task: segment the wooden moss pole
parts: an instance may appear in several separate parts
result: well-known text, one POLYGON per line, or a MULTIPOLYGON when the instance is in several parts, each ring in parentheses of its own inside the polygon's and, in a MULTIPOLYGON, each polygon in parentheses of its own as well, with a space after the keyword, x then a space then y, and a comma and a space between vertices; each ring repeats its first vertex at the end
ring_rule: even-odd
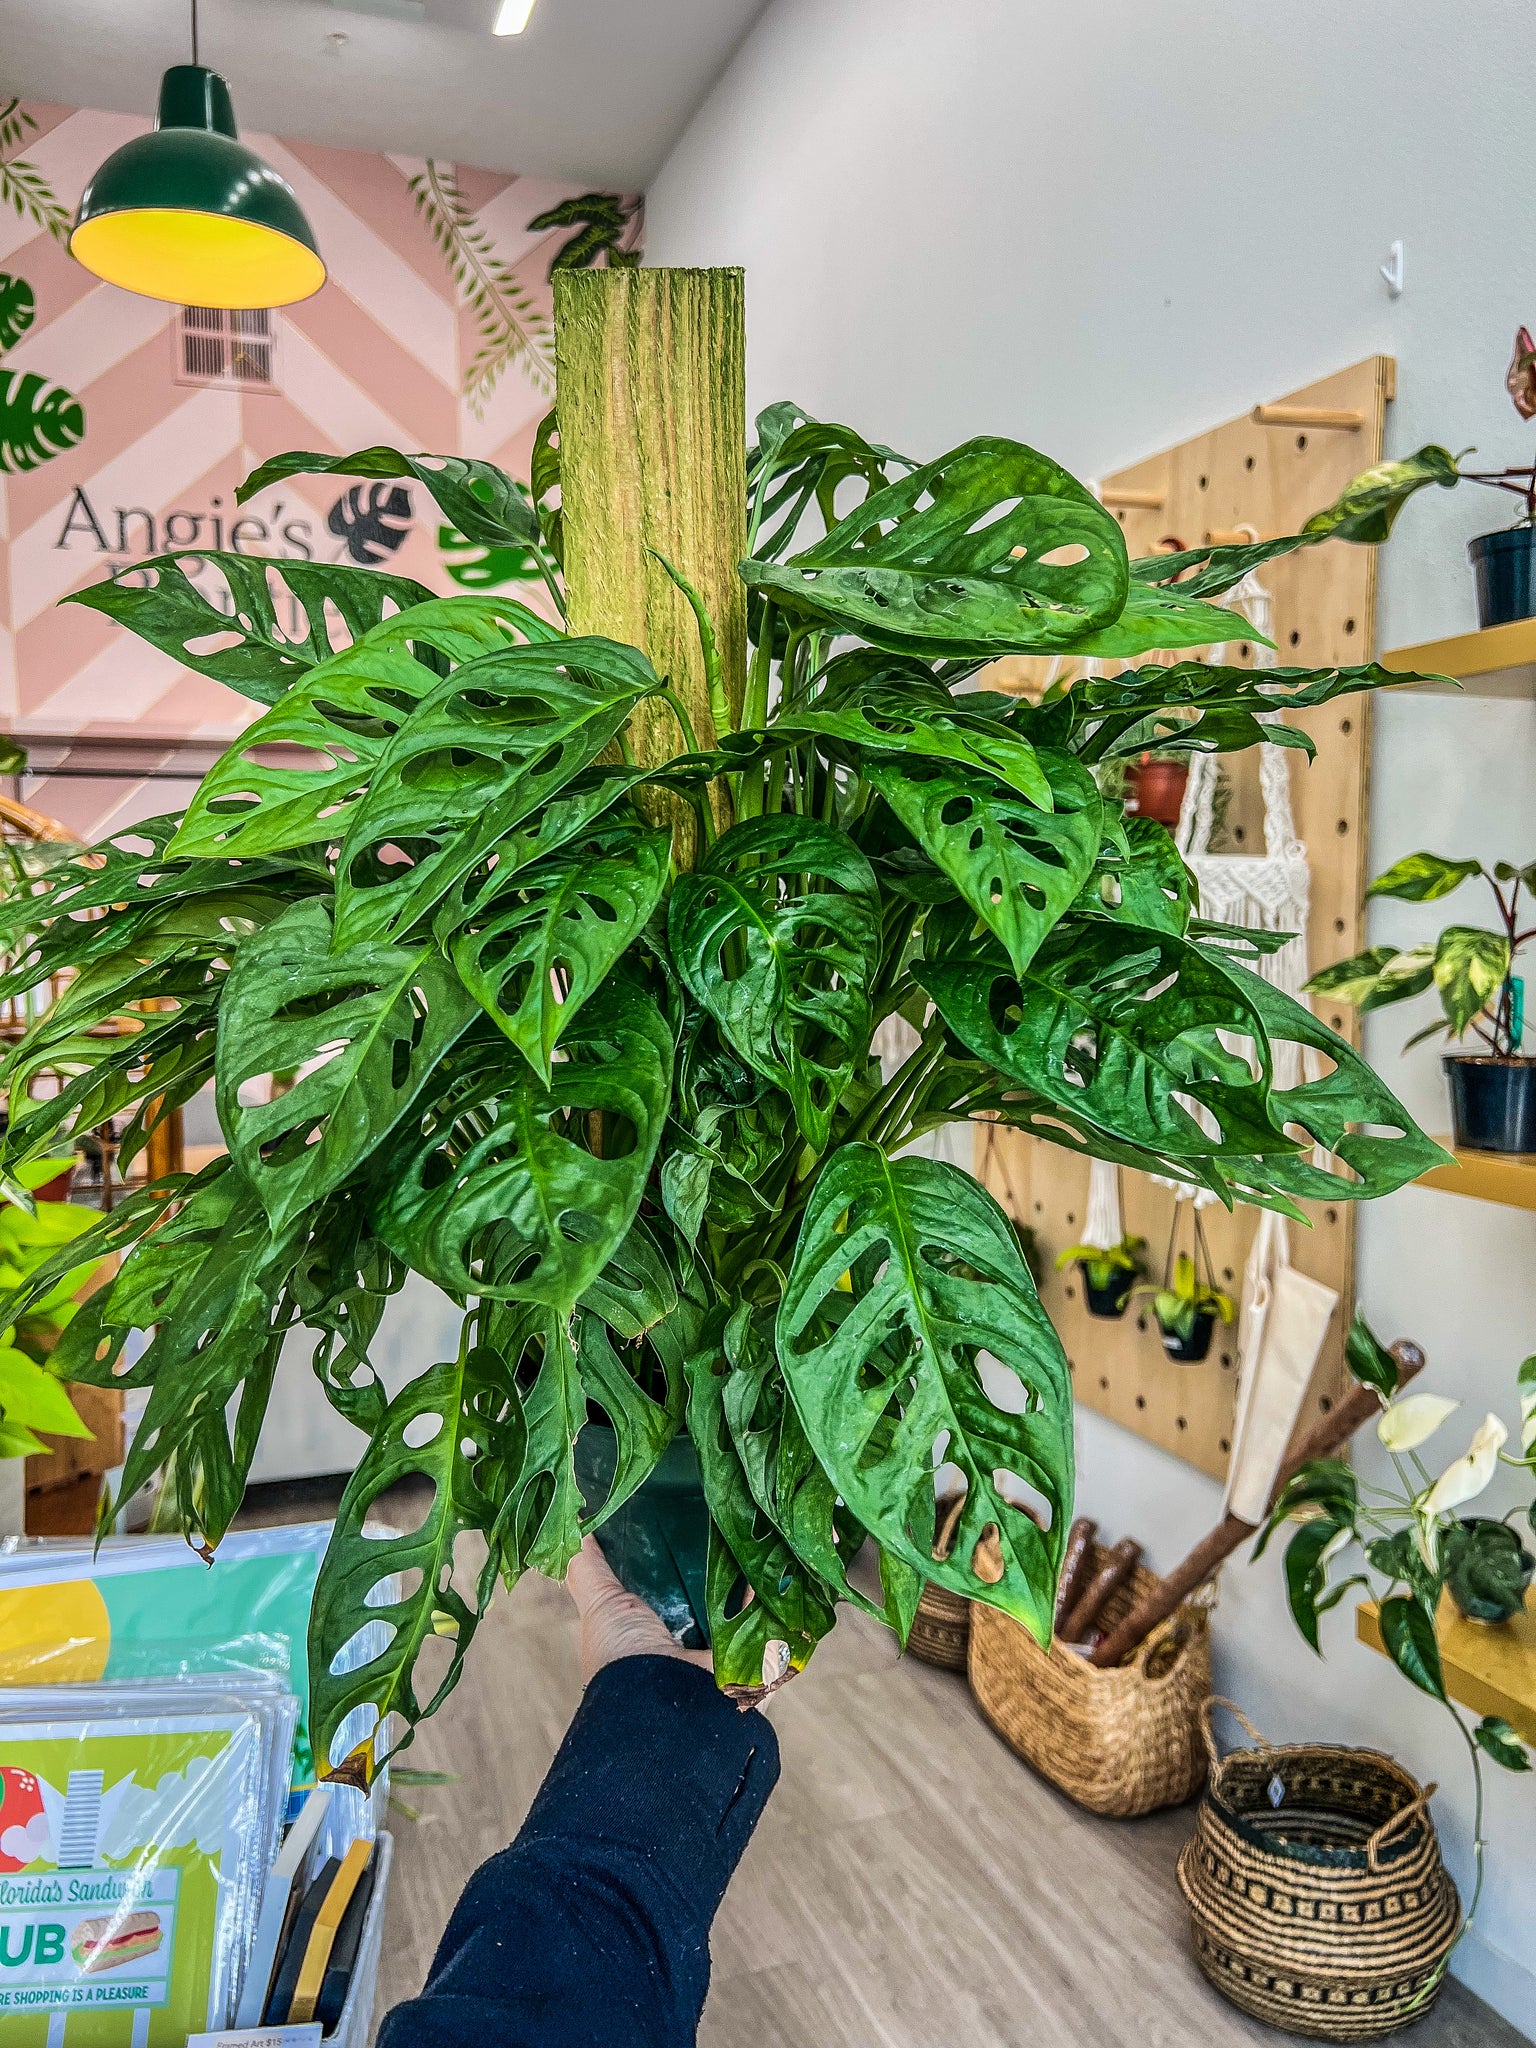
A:
MULTIPOLYGON (((555 278, 555 341, 567 608, 572 633, 601 635, 641 647, 680 699, 700 748, 716 739, 697 621, 682 594, 650 551, 663 555, 698 592, 714 625, 732 723, 739 722, 746 674, 746 607, 738 566, 746 551, 744 277, 740 269, 641 269, 560 271, 555 278)), ((654 767, 686 748, 673 711, 663 699, 640 705, 629 727, 636 760, 654 767)))
MULTIPOLYGON (((1174 1571, 1160 1580, 1156 1591, 1102 1638, 1092 1651, 1090 1661, 1101 1668, 1118 1665, 1143 1642, 1152 1630, 1212 1577, 1223 1561, 1255 1534, 1255 1526, 1229 1513, 1188 1555, 1174 1571)), ((1339 1453, 1359 1428, 1380 1413, 1380 1400, 1371 1388, 1359 1385, 1305 1435, 1279 1470, 1270 1504, 1296 1471, 1307 1462, 1339 1453)), ((1406 1385, 1422 1368, 1426 1359, 1420 1347, 1402 1339, 1389 1347, 1401 1371, 1400 1385, 1406 1385)))

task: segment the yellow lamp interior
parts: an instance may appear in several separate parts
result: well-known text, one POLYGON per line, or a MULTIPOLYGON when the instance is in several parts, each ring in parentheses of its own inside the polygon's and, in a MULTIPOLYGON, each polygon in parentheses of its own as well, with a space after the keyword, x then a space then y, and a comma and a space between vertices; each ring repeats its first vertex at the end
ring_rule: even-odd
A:
POLYGON ((101 214, 74 228, 70 251, 89 270, 106 281, 148 297, 174 303, 224 309, 251 309, 289 304, 311 297, 325 281, 325 266, 311 249, 288 235, 262 225, 221 215, 169 208, 145 208, 101 214))

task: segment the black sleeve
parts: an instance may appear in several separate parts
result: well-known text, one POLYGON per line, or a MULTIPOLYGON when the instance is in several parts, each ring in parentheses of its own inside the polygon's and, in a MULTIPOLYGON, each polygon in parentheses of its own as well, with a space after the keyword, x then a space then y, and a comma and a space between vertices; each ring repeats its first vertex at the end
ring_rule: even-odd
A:
POLYGON ((694 2042, 709 1977, 708 1936, 714 1913, 779 1774, 777 1738, 760 1712, 741 1712, 702 1668, 673 1658, 644 1656, 609 1664, 592 1680, 517 1840, 473 1875, 449 1922, 421 1996, 394 2008, 385 2018, 376 2048, 678 2048, 694 2042))

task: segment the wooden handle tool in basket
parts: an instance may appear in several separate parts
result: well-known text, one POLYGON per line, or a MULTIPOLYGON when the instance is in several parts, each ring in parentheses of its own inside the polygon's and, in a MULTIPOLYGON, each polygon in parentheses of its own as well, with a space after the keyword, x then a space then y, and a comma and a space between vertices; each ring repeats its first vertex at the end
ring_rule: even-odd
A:
POLYGON ((1063 1642, 1081 1642, 1113 1593, 1132 1576, 1141 1558, 1142 1546, 1133 1539, 1124 1538, 1104 1554, 1102 1562, 1071 1608, 1064 1616, 1057 1632, 1063 1642))
POLYGON ((1079 1517, 1071 1524, 1059 1579, 1055 1613, 1058 1624, 1063 1616, 1069 1612, 1082 1589, 1084 1577, 1091 1558, 1093 1541, 1097 1531, 1097 1523, 1089 1517, 1079 1517))
MULTIPOLYGON (((1254 1526, 1229 1513, 1159 1585, 1157 1590, 1100 1640, 1091 1653, 1091 1662, 1102 1669, 1120 1664, 1137 1649, 1151 1631, 1212 1577, 1221 1564, 1254 1534, 1254 1526)), ((1301 1439, 1279 1470, 1270 1504, 1303 1464, 1338 1453, 1360 1427, 1380 1413, 1380 1399, 1371 1387, 1357 1386, 1301 1439)), ((1389 1347, 1400 1371, 1399 1391, 1422 1370, 1426 1358, 1421 1348, 1409 1340, 1400 1340, 1389 1347)))

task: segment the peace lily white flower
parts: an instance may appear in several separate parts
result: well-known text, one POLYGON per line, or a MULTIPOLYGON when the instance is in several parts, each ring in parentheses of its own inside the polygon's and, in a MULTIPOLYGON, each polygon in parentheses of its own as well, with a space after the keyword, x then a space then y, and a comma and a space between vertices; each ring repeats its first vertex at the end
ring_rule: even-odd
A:
POLYGON ((1400 1397, 1389 1404, 1378 1418, 1377 1433, 1380 1441, 1391 1453, 1408 1453, 1425 1442, 1460 1404, 1448 1398, 1426 1393, 1414 1393, 1400 1397))
POLYGON ((1419 1511, 1427 1519, 1453 1510, 1481 1493, 1491 1481, 1497 1469, 1499 1453, 1508 1436, 1507 1427, 1491 1412, 1477 1430, 1467 1452, 1447 1467, 1419 1503, 1419 1511))

